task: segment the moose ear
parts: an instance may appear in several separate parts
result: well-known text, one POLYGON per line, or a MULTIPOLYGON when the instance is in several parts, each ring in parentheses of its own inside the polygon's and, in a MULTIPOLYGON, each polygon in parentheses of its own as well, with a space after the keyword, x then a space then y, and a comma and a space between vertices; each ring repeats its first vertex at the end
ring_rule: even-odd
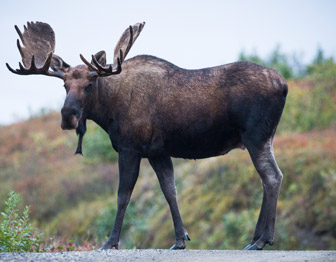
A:
MULTIPOLYGON (((106 66, 106 52, 103 50, 98 52, 94 55, 99 64, 103 66, 106 66)), ((92 64, 94 64, 92 60, 91 63, 92 64)))
POLYGON ((70 65, 63 61, 63 59, 58 56, 53 54, 52 57, 52 59, 50 67, 51 67, 53 71, 58 72, 62 72, 64 73, 68 71, 70 67, 70 65))

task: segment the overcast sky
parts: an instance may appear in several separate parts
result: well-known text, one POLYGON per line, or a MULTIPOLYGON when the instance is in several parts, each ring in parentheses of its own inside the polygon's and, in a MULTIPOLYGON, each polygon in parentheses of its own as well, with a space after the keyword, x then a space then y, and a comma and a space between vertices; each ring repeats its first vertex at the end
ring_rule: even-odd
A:
POLYGON ((315 55, 318 47, 322 48, 327 56, 336 57, 336 0, 298 1, 288 0, 274 1, 258 0, 212 1, 198 0, 186 1, 180 0, 158 1, 129 1, 88 1, 84 0, 76 1, 65 0, 49 1, 30 1, 0 0, 0 32, 1 36, 0 75, 2 80, 0 96, 0 124, 9 124, 26 118, 32 113, 36 113, 42 108, 61 109, 65 96, 62 80, 44 76, 20 76, 10 73, 5 66, 5 61, 15 68, 21 60, 16 44, 17 34, 14 28, 15 23, 21 30, 27 21, 41 21, 49 23, 54 29, 56 36, 56 54, 72 65, 81 64, 79 53, 83 54, 88 58, 97 51, 106 50, 108 55, 108 61, 112 62, 114 46, 121 34, 129 25, 144 21, 147 24, 129 53, 128 58, 140 54, 151 54, 165 59, 179 66, 191 69, 213 66, 236 61, 240 52, 250 53, 257 52, 261 57, 265 57, 278 45, 288 54, 296 53, 305 62, 310 62, 315 55))

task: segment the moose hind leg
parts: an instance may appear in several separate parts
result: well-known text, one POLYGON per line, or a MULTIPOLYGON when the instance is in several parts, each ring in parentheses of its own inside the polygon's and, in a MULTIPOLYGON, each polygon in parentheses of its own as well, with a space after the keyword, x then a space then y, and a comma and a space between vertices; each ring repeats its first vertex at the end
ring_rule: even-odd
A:
POLYGON ((152 157, 148 159, 155 172, 157 175, 161 188, 170 208, 173 220, 175 231, 176 240, 175 244, 171 248, 172 250, 181 249, 185 249, 186 245, 184 240, 190 240, 189 236, 183 224, 178 207, 177 200, 175 183, 172 162, 170 157, 163 157, 152 157))
POLYGON ((255 230, 253 238, 249 245, 248 245, 243 249, 245 250, 249 250, 261 236, 264 230, 264 228, 266 220, 266 209, 267 195, 266 197, 264 186, 263 187, 263 198, 259 216, 255 230))
POLYGON ((253 144, 246 144, 247 147, 254 165, 261 178, 263 189, 263 201, 258 221, 256 227, 254 237, 250 244, 244 249, 253 250, 261 250, 267 244, 273 245, 277 201, 283 176, 275 160, 273 153, 272 139, 270 139, 261 146, 256 146, 253 144))
POLYGON ((131 196, 133 190, 139 174, 139 168, 141 159, 137 153, 129 150, 125 151, 119 151, 119 180, 118 197, 118 201, 117 212, 114 225, 111 234, 109 238, 100 250, 114 248, 118 249, 118 244, 123 221, 127 206, 130 200, 131 196))

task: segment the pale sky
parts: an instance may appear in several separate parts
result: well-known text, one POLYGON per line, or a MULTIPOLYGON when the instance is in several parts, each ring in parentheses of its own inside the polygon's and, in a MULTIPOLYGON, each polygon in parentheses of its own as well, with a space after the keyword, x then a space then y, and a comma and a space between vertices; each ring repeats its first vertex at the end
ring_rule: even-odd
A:
POLYGON ((16 44, 17 34, 14 28, 15 23, 23 32, 23 26, 28 21, 42 21, 50 24, 56 33, 56 54, 60 56, 72 66, 82 63, 79 57, 80 52, 87 57, 101 50, 107 51, 108 62, 112 62, 114 46, 122 33, 129 25, 144 21, 146 25, 127 57, 143 54, 151 54, 167 60, 181 67, 190 69, 214 66, 236 61, 240 52, 251 53, 255 51, 262 57, 266 57, 278 45, 288 54, 296 54, 306 62, 310 62, 315 55, 318 47, 322 48, 327 56, 336 57, 336 0, 296 0, 269 1, 265 0, 208 1, 202 0, 137 1, 125 0, 120 1, 82 0, 78 1, 62 0, 52 1, 0 0, 0 32, 1 36, 0 75, 3 80, 0 89, 0 125, 8 124, 27 118, 31 112, 36 113, 42 108, 46 108, 60 110, 65 97, 62 79, 36 75, 28 76, 14 75, 7 70, 5 62, 16 68, 21 60, 16 44))

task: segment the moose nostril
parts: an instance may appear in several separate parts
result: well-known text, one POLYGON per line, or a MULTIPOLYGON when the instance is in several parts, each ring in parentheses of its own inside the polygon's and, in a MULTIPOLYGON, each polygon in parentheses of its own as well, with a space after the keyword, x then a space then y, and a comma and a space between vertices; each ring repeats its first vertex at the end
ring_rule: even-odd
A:
POLYGON ((78 110, 76 108, 72 107, 63 107, 61 111, 61 114, 64 116, 70 116, 77 115, 78 110))

